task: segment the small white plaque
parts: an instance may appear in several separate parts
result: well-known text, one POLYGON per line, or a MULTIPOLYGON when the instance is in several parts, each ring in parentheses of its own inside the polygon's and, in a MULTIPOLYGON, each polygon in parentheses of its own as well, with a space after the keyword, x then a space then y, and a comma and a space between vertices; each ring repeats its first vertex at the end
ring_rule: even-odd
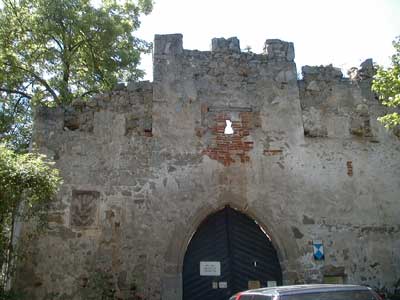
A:
POLYGON ((212 288, 214 289, 218 289, 218 282, 212 282, 212 288))
POLYGON ((201 261, 203 262, 200 262, 200 276, 220 276, 221 274, 221 269, 220 262, 205 261, 201 261))
POLYGON ((267 281, 267 286, 270 287, 276 287, 277 286, 277 282, 275 281, 267 281))
POLYGON ((219 287, 220 289, 225 288, 227 288, 227 282, 219 282, 219 287))

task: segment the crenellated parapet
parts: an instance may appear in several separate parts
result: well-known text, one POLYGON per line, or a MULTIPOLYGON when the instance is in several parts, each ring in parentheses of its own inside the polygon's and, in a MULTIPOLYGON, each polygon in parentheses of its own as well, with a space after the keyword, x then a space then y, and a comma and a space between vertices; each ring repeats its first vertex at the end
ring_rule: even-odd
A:
POLYGON ((361 64, 360 68, 352 68, 349 72, 349 77, 344 77, 341 70, 332 66, 306 66, 302 67, 302 78, 299 82, 299 89, 303 120, 304 132, 306 137, 318 137, 343 138, 347 139, 354 138, 364 138, 368 141, 376 142, 386 140, 392 133, 382 130, 382 125, 377 122, 377 117, 381 115, 385 114, 386 110, 371 90, 372 81, 375 70, 371 58, 361 64))

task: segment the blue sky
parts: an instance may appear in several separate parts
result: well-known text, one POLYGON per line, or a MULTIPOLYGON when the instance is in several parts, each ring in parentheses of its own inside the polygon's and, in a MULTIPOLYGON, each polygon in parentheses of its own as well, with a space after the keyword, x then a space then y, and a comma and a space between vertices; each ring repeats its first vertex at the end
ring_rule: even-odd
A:
MULTIPOLYGON (((330 64, 345 69, 358 65, 367 58, 372 58, 379 64, 388 65, 390 56, 394 51, 391 43, 394 38, 400 34, 400 0, 242 0, 156 0, 153 12, 148 16, 142 17, 141 29, 136 33, 141 38, 152 41, 155 34, 183 33, 184 49, 209 50, 212 37, 229 37, 236 36, 240 39, 241 47, 251 46, 253 52, 261 53, 265 39, 277 38, 288 41, 294 42, 298 72, 303 65, 325 65, 330 64)), ((142 67, 147 72, 145 80, 152 80, 152 69, 151 54, 143 58, 142 67)))

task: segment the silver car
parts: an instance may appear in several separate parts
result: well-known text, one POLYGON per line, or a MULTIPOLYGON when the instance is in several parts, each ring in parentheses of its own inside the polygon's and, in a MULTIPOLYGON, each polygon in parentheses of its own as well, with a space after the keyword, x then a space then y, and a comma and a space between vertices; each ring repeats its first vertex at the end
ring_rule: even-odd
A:
POLYGON ((371 288, 357 285, 344 285, 322 284, 313 284, 311 285, 297 285, 273 287, 250 290, 238 293, 231 297, 229 300, 382 300, 371 288))

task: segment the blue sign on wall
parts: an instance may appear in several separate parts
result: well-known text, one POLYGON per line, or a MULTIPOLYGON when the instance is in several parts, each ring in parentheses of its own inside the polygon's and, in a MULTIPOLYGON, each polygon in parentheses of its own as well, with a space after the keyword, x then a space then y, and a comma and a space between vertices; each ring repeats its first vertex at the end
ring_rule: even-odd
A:
POLYGON ((317 260, 324 260, 324 252, 323 245, 321 240, 314 240, 313 243, 313 249, 314 259, 317 260))

